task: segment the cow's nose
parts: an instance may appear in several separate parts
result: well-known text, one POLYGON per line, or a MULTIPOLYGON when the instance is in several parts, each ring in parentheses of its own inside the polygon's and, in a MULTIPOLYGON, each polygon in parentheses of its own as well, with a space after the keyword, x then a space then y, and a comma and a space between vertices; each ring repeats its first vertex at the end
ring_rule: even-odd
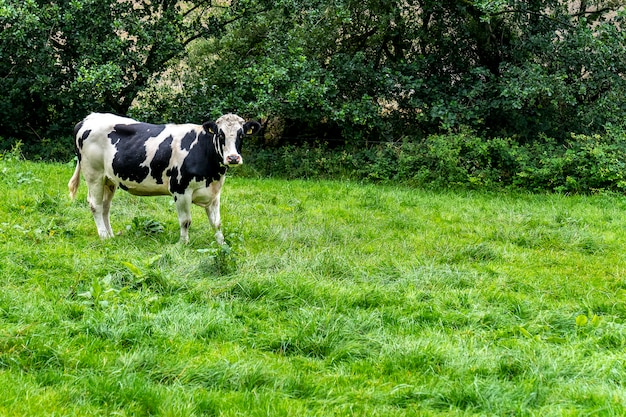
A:
POLYGON ((227 158, 228 165, 229 164, 240 164, 241 162, 241 156, 239 155, 229 155, 227 158))

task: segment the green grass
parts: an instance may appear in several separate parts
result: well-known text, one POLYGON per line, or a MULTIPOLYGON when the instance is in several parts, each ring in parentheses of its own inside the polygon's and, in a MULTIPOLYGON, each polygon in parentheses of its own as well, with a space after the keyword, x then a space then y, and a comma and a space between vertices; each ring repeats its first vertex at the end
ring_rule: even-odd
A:
POLYGON ((310 416, 516 415, 523 416, 626 415, 626 198, 619 196, 570 197, 551 195, 445 192, 341 182, 316 182, 229 178, 223 196, 223 225, 229 248, 217 247, 203 210, 194 207, 189 246, 179 245, 176 212, 169 198, 137 198, 120 191, 113 201, 112 224, 119 237, 100 242, 86 200, 86 187, 83 181, 76 202, 69 202, 66 184, 74 169, 71 165, 30 163, 7 156, 0 161, 0 252, 0 415, 310 416))

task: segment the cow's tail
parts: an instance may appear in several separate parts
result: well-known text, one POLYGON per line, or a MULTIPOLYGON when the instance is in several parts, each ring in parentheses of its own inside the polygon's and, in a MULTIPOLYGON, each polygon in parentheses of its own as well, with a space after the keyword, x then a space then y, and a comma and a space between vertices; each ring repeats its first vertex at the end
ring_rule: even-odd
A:
POLYGON ((77 161, 77 164, 73 175, 70 180, 68 184, 70 198, 73 200, 75 198, 80 182, 80 172, 81 170, 80 161, 77 161))

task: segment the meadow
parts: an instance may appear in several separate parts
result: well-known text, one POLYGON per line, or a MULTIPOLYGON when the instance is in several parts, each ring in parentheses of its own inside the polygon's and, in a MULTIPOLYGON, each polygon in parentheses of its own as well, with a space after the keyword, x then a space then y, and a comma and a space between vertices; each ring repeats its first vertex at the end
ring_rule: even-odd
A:
POLYGON ((619 195, 576 196, 470 191, 433 191, 406 187, 341 181, 293 181, 235 176, 228 178, 221 203, 227 246, 217 247, 203 209, 194 208, 189 245, 179 245, 176 212, 170 198, 138 198, 119 191, 112 203, 112 226, 118 236, 105 242, 98 239, 82 182, 76 202, 69 201, 66 185, 74 164, 33 163, 9 153, 0 158, 0 388, 0 416, 148 416, 580 416, 617 416, 626 415, 626 199, 619 195))

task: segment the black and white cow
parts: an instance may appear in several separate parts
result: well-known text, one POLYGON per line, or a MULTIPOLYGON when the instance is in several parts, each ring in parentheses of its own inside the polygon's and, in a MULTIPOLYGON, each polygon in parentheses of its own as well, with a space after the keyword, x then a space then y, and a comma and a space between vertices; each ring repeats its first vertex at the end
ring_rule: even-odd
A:
POLYGON ((71 199, 75 197, 79 185, 81 169, 88 187, 88 199, 100 237, 105 238, 113 237, 109 216, 111 201, 118 187, 138 196, 172 195, 176 205, 180 227, 180 241, 188 242, 188 231, 191 221, 191 203, 205 208, 219 245, 224 243, 220 217, 220 195, 228 166, 242 164, 241 149, 243 136, 256 133, 260 128, 260 124, 253 121, 247 122, 235 114, 226 114, 215 121, 202 124, 175 124, 157 125, 144 123, 111 114, 92 113, 75 127, 75 134, 78 162, 74 173, 68 184, 71 199))

